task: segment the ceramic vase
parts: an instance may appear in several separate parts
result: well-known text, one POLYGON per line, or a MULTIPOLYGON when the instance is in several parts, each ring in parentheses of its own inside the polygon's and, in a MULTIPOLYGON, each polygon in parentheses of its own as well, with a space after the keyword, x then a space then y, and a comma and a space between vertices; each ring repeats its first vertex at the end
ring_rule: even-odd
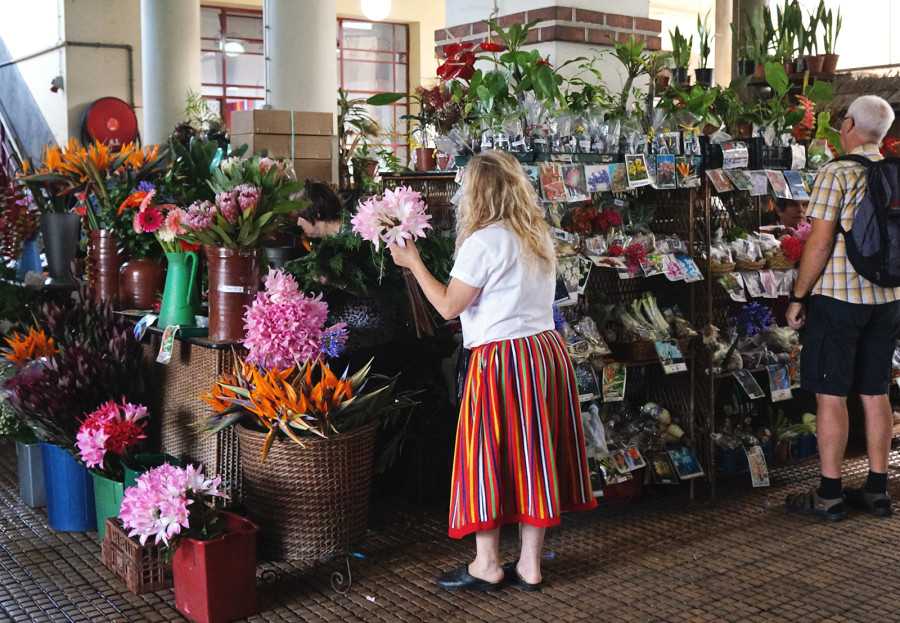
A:
POLYGON ((48 268, 48 277, 45 282, 46 286, 61 287, 76 287, 77 281, 73 275, 72 267, 75 257, 81 226, 80 216, 72 211, 65 213, 49 213, 41 216, 41 227, 48 268))
POLYGON ((152 310, 158 301, 164 285, 165 270, 161 265, 149 258, 132 258, 121 265, 119 272, 119 301, 122 309, 152 310))
POLYGON ((199 312, 200 306, 196 275, 198 258, 195 252, 171 253, 166 252, 168 264, 162 300, 157 324, 161 327, 176 325, 186 326, 195 324, 195 315, 199 312))
POLYGON ((251 304, 259 288, 261 264, 261 250, 257 248, 227 248, 204 246, 204 252, 209 266, 209 340, 236 342, 242 340, 245 334, 243 317, 245 307, 251 304))

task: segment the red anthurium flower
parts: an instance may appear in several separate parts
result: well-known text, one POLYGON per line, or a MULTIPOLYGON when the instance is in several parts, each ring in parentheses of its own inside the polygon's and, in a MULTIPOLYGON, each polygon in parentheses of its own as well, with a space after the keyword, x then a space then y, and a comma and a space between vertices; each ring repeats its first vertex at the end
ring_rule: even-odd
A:
POLYGON ((500 52, 506 50, 505 46, 492 42, 484 42, 480 44, 483 51, 492 52, 500 52))
POLYGON ((552 64, 542 59, 540 59, 536 62, 536 66, 545 65, 552 68, 552 64))
POLYGON ((180 247, 186 252, 191 252, 191 251, 195 252, 199 250, 201 245, 199 244, 191 244, 179 239, 180 247))

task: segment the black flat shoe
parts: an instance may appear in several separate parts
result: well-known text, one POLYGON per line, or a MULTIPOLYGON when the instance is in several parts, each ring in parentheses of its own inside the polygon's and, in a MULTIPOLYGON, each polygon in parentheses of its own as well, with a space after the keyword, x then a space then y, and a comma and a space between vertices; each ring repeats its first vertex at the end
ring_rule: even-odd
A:
POLYGON ((454 571, 439 575, 436 580, 436 585, 441 588, 451 591, 483 591, 481 592, 496 590, 502 585, 502 581, 494 583, 477 578, 471 575, 467 570, 468 564, 465 564, 454 571))
POLYGON ((502 565, 504 573, 504 581, 517 586, 522 590, 528 592, 539 591, 543 585, 543 581, 536 583, 530 583, 524 580, 517 570, 517 566, 515 562, 510 562, 502 565))

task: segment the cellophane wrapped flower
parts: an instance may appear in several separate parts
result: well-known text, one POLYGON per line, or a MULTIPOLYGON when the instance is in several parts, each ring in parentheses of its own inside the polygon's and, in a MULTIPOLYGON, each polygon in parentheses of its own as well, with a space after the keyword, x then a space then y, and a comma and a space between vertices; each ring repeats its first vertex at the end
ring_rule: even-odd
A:
POLYGON ((413 191, 409 186, 401 186, 395 189, 385 191, 380 201, 375 196, 359 204, 357 213, 351 220, 353 231, 357 233, 364 239, 374 243, 377 251, 382 241, 387 245, 397 243, 402 247, 408 239, 414 240, 425 235, 425 230, 432 227, 429 222, 432 217, 426 213, 426 207, 419 192, 413 191))
POLYGON ((211 479, 204 475, 202 469, 189 465, 183 468, 167 464, 148 470, 137 478, 136 485, 125 490, 119 516, 130 537, 137 536, 143 546, 151 536, 157 545, 161 543, 165 546, 164 559, 170 560, 178 537, 185 536, 201 539, 215 538, 221 531, 217 513, 209 505, 213 498, 227 499, 227 495, 219 489, 221 485, 221 475, 211 479))
POLYGON ((103 404, 89 415, 82 424, 76 436, 76 445, 80 458, 89 469, 95 469, 114 479, 122 478, 122 458, 126 455, 143 439, 148 415, 146 406, 130 404, 123 399, 120 403, 111 400, 103 404))
POLYGON ((286 369, 297 363, 316 358, 324 353, 330 356, 340 353, 340 348, 346 340, 345 324, 341 323, 325 330, 324 326, 328 313, 328 306, 321 298, 321 294, 315 297, 309 297, 300 292, 298 285, 292 276, 281 270, 270 270, 265 279, 265 290, 259 292, 251 305, 247 307, 244 317, 246 336, 242 344, 249 350, 248 360, 267 369, 286 369))

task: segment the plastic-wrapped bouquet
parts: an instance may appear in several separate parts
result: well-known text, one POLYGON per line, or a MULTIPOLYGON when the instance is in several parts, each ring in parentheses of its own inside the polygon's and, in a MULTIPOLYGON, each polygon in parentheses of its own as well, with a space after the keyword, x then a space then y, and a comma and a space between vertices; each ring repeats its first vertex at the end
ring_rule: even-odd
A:
POLYGON ((128 403, 124 399, 119 403, 111 400, 101 405, 84 420, 76 436, 76 446, 79 455, 85 466, 111 479, 121 481, 124 475, 122 463, 140 441, 145 438, 144 432, 147 422, 148 413, 145 406, 128 403))
POLYGON ((220 489, 222 477, 209 478, 203 474, 202 469, 189 465, 183 468, 166 464, 149 470, 137 478, 136 485, 125 490, 119 517, 130 536, 137 536, 142 546, 152 536, 156 544, 164 543, 163 553, 165 562, 170 562, 179 537, 188 537, 204 540, 215 538, 223 532, 218 513, 210 504, 214 498, 228 498, 220 489))
POLYGON ((403 247, 407 239, 415 240, 425 236, 425 230, 431 227, 430 222, 431 216, 426 213, 426 207, 419 192, 413 191, 409 186, 401 186, 393 190, 389 189, 384 192, 380 201, 374 196, 359 204, 357 214, 351 219, 353 230, 364 239, 373 242, 377 251, 382 241, 387 245, 396 243, 403 247))
POLYGON ((333 357, 341 354, 347 337, 344 322, 324 329, 328 311, 328 304, 321 300, 321 295, 309 297, 300 292, 297 284, 293 277, 282 270, 270 270, 265 279, 265 291, 258 292, 255 300, 246 310, 244 317, 246 336, 243 342, 249 351, 247 360, 268 369, 285 369, 294 365, 296 361, 303 362, 324 355, 333 357))

